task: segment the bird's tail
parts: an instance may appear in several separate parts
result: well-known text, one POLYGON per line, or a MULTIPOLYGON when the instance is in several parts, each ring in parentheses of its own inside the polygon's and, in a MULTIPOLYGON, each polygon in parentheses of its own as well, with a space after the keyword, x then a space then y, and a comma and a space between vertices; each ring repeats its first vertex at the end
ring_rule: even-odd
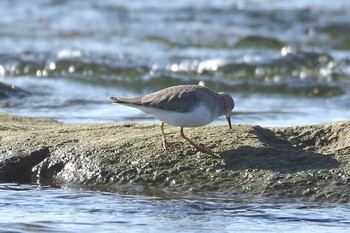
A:
POLYGON ((140 103, 140 98, 128 98, 114 97, 110 97, 111 100, 113 100, 113 103, 123 104, 132 105, 139 105, 140 103))
POLYGON ((120 103, 120 101, 118 97, 110 97, 111 100, 113 100, 113 103, 120 103))

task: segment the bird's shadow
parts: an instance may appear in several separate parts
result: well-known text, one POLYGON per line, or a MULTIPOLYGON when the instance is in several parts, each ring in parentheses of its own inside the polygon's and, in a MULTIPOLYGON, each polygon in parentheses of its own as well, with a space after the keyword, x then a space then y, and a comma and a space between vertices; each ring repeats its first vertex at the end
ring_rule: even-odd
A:
POLYGON ((283 173, 294 173, 307 170, 317 169, 330 169, 339 167, 339 162, 329 155, 325 155, 312 151, 308 151, 292 143, 280 136, 278 136, 272 131, 268 129, 260 127, 253 127, 251 133, 255 134, 260 141, 264 146, 260 147, 242 146, 231 150, 227 150, 221 153, 220 156, 224 161, 226 169, 233 170, 256 169, 268 170, 283 173))

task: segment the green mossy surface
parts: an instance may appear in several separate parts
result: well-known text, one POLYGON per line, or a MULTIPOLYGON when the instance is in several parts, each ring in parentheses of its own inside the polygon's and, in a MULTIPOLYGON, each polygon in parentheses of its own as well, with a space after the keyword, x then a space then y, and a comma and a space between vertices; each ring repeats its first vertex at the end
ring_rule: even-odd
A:
POLYGON ((277 197, 289 197, 313 200, 323 200, 341 202, 350 202, 350 121, 304 126, 267 128, 251 125, 234 125, 231 131, 226 126, 209 125, 205 127, 185 129, 185 134, 196 142, 215 146, 210 153, 195 151, 180 137, 179 128, 169 126, 165 128, 168 141, 183 141, 167 150, 162 149, 159 125, 153 124, 133 124, 127 123, 68 125, 49 120, 28 118, 4 114, 0 114, 0 180, 4 182, 38 182, 49 181, 56 184, 80 184, 102 188, 133 185, 144 187, 155 187, 168 190, 211 191, 222 193, 243 193, 277 197))

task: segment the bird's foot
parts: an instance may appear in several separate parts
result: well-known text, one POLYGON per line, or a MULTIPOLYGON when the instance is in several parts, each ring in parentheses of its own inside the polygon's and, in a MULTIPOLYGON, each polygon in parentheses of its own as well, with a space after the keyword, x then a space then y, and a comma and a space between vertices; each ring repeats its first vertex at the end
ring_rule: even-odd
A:
POLYGON ((170 142, 164 141, 163 144, 163 149, 167 150, 168 148, 174 145, 181 144, 183 143, 181 142, 170 142))
POLYGON ((191 145, 193 146, 195 150, 211 155, 215 157, 219 157, 219 158, 221 157, 210 149, 216 148, 215 147, 215 145, 211 144, 213 145, 206 146, 202 144, 198 144, 200 145, 191 145))
POLYGON ((200 145, 194 144, 191 145, 196 149, 196 150, 206 152, 211 151, 211 149, 215 148, 215 145, 212 145, 206 146, 203 144, 198 144, 200 145))

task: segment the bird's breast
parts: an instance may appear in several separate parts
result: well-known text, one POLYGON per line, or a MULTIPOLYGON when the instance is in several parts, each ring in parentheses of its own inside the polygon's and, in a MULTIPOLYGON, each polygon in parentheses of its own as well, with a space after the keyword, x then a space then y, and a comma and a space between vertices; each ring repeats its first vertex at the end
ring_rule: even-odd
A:
POLYGON ((210 123, 217 118, 217 114, 212 112, 204 105, 200 105, 191 111, 187 112, 178 112, 159 109, 153 108, 149 108, 142 109, 145 107, 137 107, 141 110, 148 114, 152 115, 161 121, 169 125, 177 126, 182 127, 197 127, 206 125, 210 123))

